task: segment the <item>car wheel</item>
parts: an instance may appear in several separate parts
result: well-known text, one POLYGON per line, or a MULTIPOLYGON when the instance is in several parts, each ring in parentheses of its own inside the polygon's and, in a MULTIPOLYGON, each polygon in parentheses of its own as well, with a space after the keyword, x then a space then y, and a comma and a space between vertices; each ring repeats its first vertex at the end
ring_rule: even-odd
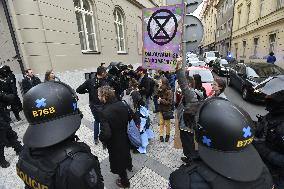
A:
POLYGON ((242 91, 242 97, 244 100, 248 100, 248 92, 247 88, 244 87, 242 91))
POLYGON ((227 78, 227 85, 231 87, 232 87, 231 79, 229 75, 227 78))

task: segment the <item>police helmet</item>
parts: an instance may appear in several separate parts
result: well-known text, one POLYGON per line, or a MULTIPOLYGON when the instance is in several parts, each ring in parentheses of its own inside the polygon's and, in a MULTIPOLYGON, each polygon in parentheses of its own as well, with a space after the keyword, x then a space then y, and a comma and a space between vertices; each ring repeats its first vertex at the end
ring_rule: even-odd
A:
POLYGON ((26 146, 36 148, 42 148, 51 146, 56 144, 66 139, 76 132, 79 128, 81 123, 81 113, 77 106, 77 96, 73 89, 67 85, 61 82, 49 81, 38 85, 29 90, 23 97, 23 107, 24 113, 26 118, 29 123, 29 126, 24 136, 23 141, 26 146))
POLYGON ((263 166, 263 162, 255 149, 251 143, 252 143, 254 136, 254 127, 253 122, 248 114, 242 109, 225 99, 218 97, 214 97, 206 100, 200 107, 196 117, 196 121, 195 136, 198 143, 198 149, 201 159, 211 168, 220 174, 227 178, 238 181, 243 181, 243 182, 256 180, 262 172, 263 166))

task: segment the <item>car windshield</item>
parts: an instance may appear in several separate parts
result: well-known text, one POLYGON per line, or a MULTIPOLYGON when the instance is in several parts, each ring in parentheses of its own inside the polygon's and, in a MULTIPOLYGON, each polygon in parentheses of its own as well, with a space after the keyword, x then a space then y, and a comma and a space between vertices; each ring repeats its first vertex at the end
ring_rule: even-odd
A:
POLYGON ((272 76, 281 75, 279 74, 284 74, 284 70, 282 68, 275 66, 269 66, 265 67, 261 66, 257 66, 253 67, 247 67, 247 75, 248 77, 261 78, 266 78, 272 76))
POLYGON ((201 79, 203 83, 213 83, 214 79, 212 73, 208 70, 190 70, 189 72, 189 76, 193 77, 193 75, 198 74, 201 76, 201 79))
POLYGON ((216 57, 214 52, 208 52, 207 55, 207 57, 216 57))
POLYGON ((224 59, 223 58, 220 62, 221 65, 228 64, 228 62, 224 59))

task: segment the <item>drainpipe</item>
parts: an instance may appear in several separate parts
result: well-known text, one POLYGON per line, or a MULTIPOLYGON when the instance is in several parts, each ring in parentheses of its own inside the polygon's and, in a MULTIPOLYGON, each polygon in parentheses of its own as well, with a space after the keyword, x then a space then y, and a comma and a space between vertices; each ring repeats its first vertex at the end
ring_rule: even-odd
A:
POLYGON ((231 29, 230 44, 230 51, 232 54, 232 41, 233 27, 234 22, 235 10, 235 4, 236 0, 234 0, 233 3, 233 11, 232 22, 231 29))
POLYGON ((19 62, 20 68, 22 72, 23 76, 25 72, 24 69, 23 63, 19 49, 19 48, 16 37, 13 27, 11 19, 9 12, 9 11, 6 0, 2 0, 2 2, 4 10, 5 15, 8 25, 11 36, 15 50, 16 54, 17 61, 19 62))

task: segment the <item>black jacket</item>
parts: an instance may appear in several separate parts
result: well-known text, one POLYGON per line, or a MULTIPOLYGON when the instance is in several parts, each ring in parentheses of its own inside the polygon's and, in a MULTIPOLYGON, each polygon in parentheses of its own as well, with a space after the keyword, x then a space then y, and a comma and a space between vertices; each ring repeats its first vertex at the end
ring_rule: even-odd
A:
POLYGON ((147 74, 141 79, 140 85, 139 83, 139 88, 141 96, 146 96, 147 98, 151 96, 153 91, 153 89, 151 89, 151 78, 148 77, 147 74))
POLYGON ((106 144, 109 154, 110 168, 112 173, 117 174, 122 172, 129 168, 132 168, 132 161, 130 151, 130 143, 127 132, 128 126, 128 122, 132 118, 127 105, 121 101, 114 100, 104 105, 101 117, 101 128, 100 139, 102 143, 106 144))
POLYGON ((22 81, 22 86, 23 92, 24 94, 28 92, 31 88, 41 83, 40 79, 38 77, 34 76, 31 78, 31 79, 25 76, 23 80, 22 81))
MULTIPOLYGON (((100 165, 97 157, 92 154, 90 148, 86 144, 73 141, 66 141, 47 148, 39 149, 33 149, 25 147, 19 156, 19 160, 17 164, 17 174, 22 180, 26 178, 31 178, 31 182, 25 182, 25 189, 33 189, 33 181, 38 185, 40 184, 45 186, 52 185, 54 189, 104 189, 103 178, 101 174, 100 165)), ((41 188, 47 188, 46 186, 41 188)))
POLYGON ((79 86, 76 90, 77 93, 82 94, 89 93, 89 101, 90 105, 101 105, 101 103, 98 97, 98 88, 102 86, 108 85, 107 79, 103 78, 104 79, 98 79, 96 76, 95 78, 86 80, 83 84, 79 86))
POLYGON ((269 169, 273 177, 274 182, 278 184, 280 188, 284 188, 284 162, 283 135, 282 137, 276 134, 278 131, 283 133, 284 129, 284 110, 279 108, 278 109, 276 114, 269 113, 258 122, 257 127, 256 133, 258 137, 265 137, 263 138, 255 138, 253 143, 263 160, 269 169))
POLYGON ((190 165, 183 165, 178 169, 171 174, 169 179, 170 181, 169 185, 170 185, 169 189, 273 189, 273 182, 270 174, 267 168, 263 164, 263 171, 257 180, 253 181, 245 182, 235 181, 225 177, 219 174, 213 170, 208 167, 203 161, 197 161, 190 165))

